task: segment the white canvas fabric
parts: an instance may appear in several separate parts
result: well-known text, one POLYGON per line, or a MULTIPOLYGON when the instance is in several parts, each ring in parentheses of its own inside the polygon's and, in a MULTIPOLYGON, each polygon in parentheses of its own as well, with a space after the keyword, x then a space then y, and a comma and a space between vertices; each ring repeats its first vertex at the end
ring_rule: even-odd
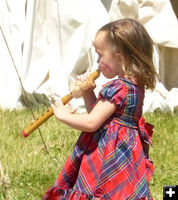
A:
MULTIPOLYGON (((160 80, 157 84, 157 87, 153 93, 147 92, 143 112, 152 111, 158 108, 162 110, 172 109, 177 105, 170 100, 169 92, 174 88, 178 88, 178 81, 177 77, 178 73, 177 60, 178 50, 178 21, 169 0, 114 0, 110 1, 106 0, 47 0, 43 1, 37 0, 33 0, 29 1, 23 0, 17 3, 17 0, 11 1, 5 0, 1 0, 0 11, 0 24, 2 32, 0 32, 0 58, 1 62, 0 71, 0 90, 1 94, 0 101, 0 107, 7 108, 15 108, 22 104, 19 97, 24 97, 19 79, 15 67, 16 67, 29 100, 33 104, 49 102, 49 99, 61 97, 69 93, 70 82, 79 74, 91 68, 92 71, 97 68, 96 58, 92 46, 92 42, 96 32, 101 26, 110 21, 127 17, 136 19, 142 23, 150 34, 156 45, 155 52, 155 61, 157 69, 160 75, 160 80), (168 94, 169 100, 166 99, 168 94), (14 67, 13 59, 15 63, 14 67)), ((101 76, 97 81, 96 93, 100 88, 100 86, 107 80, 101 76)), ((73 105, 82 107, 83 101, 80 99, 71 101, 73 105)), ((174 0, 174 6, 178 4, 174 0)))

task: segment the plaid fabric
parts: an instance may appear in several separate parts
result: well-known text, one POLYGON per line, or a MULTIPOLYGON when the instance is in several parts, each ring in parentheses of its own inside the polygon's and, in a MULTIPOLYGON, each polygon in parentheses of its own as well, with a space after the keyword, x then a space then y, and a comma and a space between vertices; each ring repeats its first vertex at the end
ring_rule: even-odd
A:
POLYGON ((110 199, 115 200, 127 200, 152 199, 149 190, 148 184, 153 172, 153 164, 147 155, 143 150, 146 135, 148 140, 150 139, 148 132, 144 132, 144 124, 142 119, 141 127, 139 130, 139 120, 142 115, 142 108, 144 96, 144 90, 138 87, 126 79, 118 79, 110 82, 103 86, 102 90, 100 91, 98 99, 106 99, 113 102, 117 105, 117 111, 101 126, 99 130, 93 133, 82 132, 71 154, 68 158, 63 169, 59 175, 56 184, 45 193, 43 200, 70 200, 85 200, 89 199, 94 200, 110 199), (145 138, 141 141, 140 135, 145 138))

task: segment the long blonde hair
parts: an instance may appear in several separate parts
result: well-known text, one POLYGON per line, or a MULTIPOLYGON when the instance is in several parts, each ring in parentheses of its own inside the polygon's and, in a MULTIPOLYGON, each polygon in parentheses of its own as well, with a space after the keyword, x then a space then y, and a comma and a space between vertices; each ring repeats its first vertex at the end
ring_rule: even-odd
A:
POLYGON ((107 24, 102 27, 99 31, 106 31, 106 41, 110 43, 113 49, 113 53, 118 51, 121 55, 122 59, 122 65, 124 72, 126 76, 132 79, 136 79, 137 84, 141 87, 143 87, 146 89, 154 89, 156 82, 157 73, 153 61, 153 42, 149 35, 145 29, 140 23, 135 20, 131 19, 121 19, 107 24))

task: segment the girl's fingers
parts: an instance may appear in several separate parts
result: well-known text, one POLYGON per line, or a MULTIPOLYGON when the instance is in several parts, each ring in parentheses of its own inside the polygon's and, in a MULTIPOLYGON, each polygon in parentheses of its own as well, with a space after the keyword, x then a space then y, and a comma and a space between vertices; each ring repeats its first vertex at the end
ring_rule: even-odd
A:
POLYGON ((54 110, 55 109, 55 105, 53 104, 51 104, 52 109, 54 110))
POLYGON ((73 108, 71 108, 71 113, 74 114, 75 113, 77 109, 73 108))
POLYGON ((77 76, 77 80, 84 82, 88 77, 90 74, 90 72, 87 72, 83 74, 77 76))
POLYGON ((61 99, 59 99, 59 100, 54 102, 54 103, 51 104, 51 106, 53 109, 54 110, 61 106, 62 104, 63 106, 63 103, 61 99))
POLYGON ((55 106, 59 106, 63 105, 62 99, 59 99, 59 100, 55 102, 55 106))

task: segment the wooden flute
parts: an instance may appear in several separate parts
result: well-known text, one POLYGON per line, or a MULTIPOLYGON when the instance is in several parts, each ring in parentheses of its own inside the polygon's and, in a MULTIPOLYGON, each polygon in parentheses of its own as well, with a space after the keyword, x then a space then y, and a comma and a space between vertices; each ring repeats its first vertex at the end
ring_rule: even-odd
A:
MULTIPOLYGON (((22 135, 25 137, 27 137, 42 124, 54 114, 53 111, 52 107, 50 107, 47 111, 38 118, 33 122, 25 129, 22 131, 22 135)), ((90 74, 89 79, 93 81, 97 79, 100 75, 100 71, 98 68, 97 70, 90 74)), ((62 98, 62 101, 64 105, 66 104, 73 98, 72 93, 70 93, 66 95, 62 98)))

